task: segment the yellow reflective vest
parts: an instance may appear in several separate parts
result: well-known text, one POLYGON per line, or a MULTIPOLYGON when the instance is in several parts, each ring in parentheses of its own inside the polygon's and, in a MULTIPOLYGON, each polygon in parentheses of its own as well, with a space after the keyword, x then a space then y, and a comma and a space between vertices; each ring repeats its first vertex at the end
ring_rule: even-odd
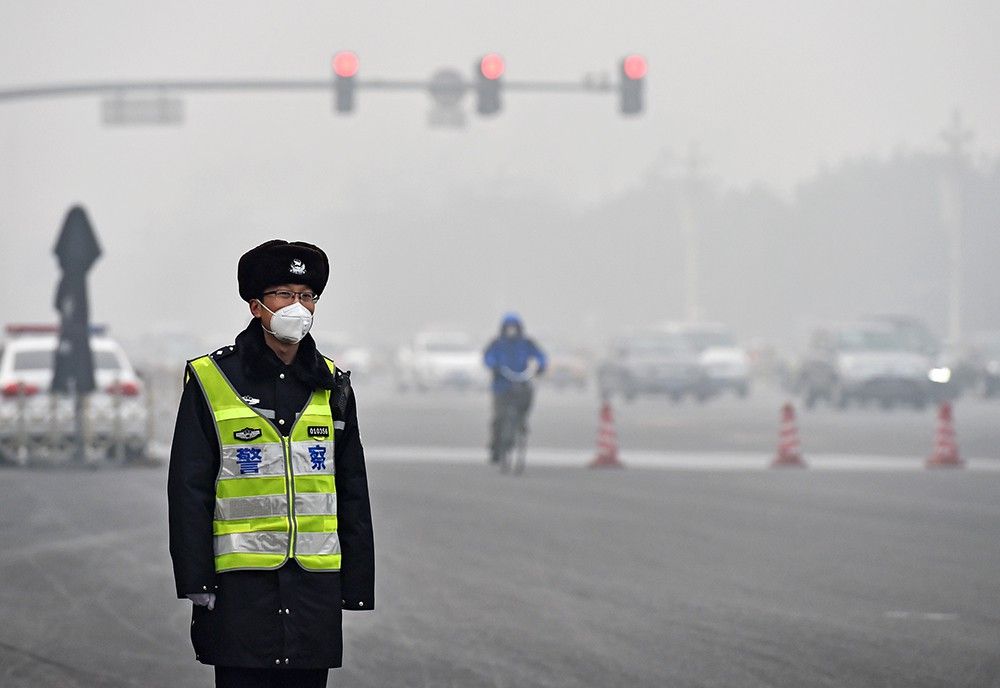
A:
MULTIPOLYGON (((330 409, 330 390, 315 390, 286 438, 271 422, 246 404, 212 358, 205 356, 191 361, 190 365, 213 414, 221 452, 219 472, 215 484, 215 508, 213 526, 215 571, 276 569, 292 558, 305 569, 313 571, 340 571, 341 555, 338 532, 334 460, 334 420, 330 409)), ((335 372, 334 364, 327 360, 331 372, 335 372)))

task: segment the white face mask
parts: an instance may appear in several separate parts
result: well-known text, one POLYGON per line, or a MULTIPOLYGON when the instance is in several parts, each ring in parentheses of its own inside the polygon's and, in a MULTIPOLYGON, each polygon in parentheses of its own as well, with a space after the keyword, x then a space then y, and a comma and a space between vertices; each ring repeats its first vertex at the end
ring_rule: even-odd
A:
POLYGON ((311 328, 313 317, 309 310, 297 301, 274 312, 267 308, 259 299, 258 302, 263 308, 272 314, 271 325, 272 329, 263 328, 281 341, 287 343, 296 343, 302 340, 311 328))

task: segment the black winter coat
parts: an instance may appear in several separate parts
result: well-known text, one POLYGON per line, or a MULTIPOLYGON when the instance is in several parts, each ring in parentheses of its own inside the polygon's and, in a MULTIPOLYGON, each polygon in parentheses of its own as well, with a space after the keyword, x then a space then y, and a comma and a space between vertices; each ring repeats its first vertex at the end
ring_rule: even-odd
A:
MULTIPOLYGON (((336 392, 330 396, 334 419, 344 421, 345 427, 334 432, 335 477, 342 562, 341 572, 308 572, 291 560, 277 570, 215 573, 212 530, 216 476, 219 470, 220 450, 210 409, 192 372, 187 371, 171 451, 168 481, 170 544, 178 599, 192 593, 213 592, 217 595, 215 610, 194 605, 191 632, 196 658, 204 664, 239 667, 329 668, 342 666, 341 610, 374 610, 374 545, 364 456, 359 434, 354 394, 349 386, 345 413, 338 411, 336 392)), ((301 343, 294 363, 286 367, 266 345, 259 320, 254 319, 233 344, 211 354, 239 394, 287 435, 313 390, 334 388, 338 386, 309 335, 301 343)))

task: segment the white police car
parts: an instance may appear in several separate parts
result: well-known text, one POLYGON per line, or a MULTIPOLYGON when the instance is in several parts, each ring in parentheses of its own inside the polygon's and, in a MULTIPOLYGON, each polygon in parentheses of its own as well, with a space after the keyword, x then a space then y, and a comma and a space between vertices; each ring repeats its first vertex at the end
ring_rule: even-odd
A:
MULTIPOLYGON (((59 328, 49 325, 9 325, 6 329, 7 336, 0 354, 0 459, 19 464, 32 463, 63 462, 73 455, 77 446, 74 401, 70 396, 50 393, 59 328)), ((148 439, 148 410, 143 386, 119 344, 107 336, 103 328, 94 327, 91 335, 96 391, 86 397, 84 420, 85 454, 89 462, 111 457, 134 461, 144 456, 148 439)))

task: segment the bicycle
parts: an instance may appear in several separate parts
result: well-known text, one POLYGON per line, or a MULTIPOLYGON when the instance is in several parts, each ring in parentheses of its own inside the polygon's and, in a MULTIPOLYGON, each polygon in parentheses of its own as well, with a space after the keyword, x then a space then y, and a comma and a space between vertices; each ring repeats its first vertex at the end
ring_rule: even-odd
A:
POLYGON ((500 374, 512 383, 512 387, 506 394, 507 398, 504 403, 499 421, 497 441, 501 473, 523 474, 526 461, 527 437, 527 413, 530 406, 532 392, 531 381, 537 372, 530 368, 519 374, 505 367, 500 367, 500 374))

